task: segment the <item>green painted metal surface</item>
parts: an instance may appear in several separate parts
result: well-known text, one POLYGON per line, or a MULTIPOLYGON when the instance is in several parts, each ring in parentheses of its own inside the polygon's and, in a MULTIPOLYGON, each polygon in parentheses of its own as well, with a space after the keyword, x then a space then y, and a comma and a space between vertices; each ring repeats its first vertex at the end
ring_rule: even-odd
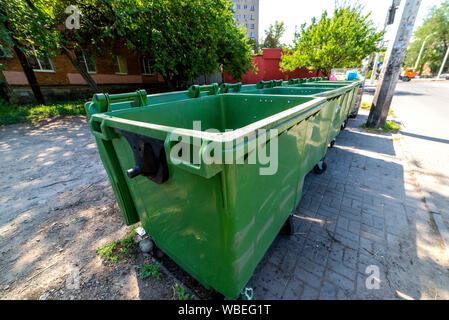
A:
POLYGON ((194 87, 187 91, 151 95, 147 96, 144 91, 118 95, 98 94, 85 105, 92 133, 95 137, 100 155, 126 223, 130 225, 140 221, 157 245, 177 263, 205 286, 214 289, 229 298, 237 297, 285 222, 300 200, 305 176, 325 154, 329 140, 339 129, 343 106, 353 100, 351 85, 320 85, 315 81, 312 86, 307 83, 290 84, 282 81, 272 81, 261 84, 244 86, 240 84, 218 86, 194 87), (126 135, 155 139, 163 148, 168 170, 168 180, 158 183, 143 176, 130 178, 126 171, 136 166, 135 152, 126 135), (261 175, 259 170, 268 166, 256 158, 256 164, 249 164, 252 154, 248 142, 240 138, 255 132, 252 142, 260 143, 267 152, 278 152, 278 169, 274 175, 261 175), (240 159, 243 163, 209 164, 200 156, 201 162, 193 164, 192 155, 205 155, 213 142, 223 146, 219 158, 240 159), (182 137, 199 139, 199 145, 189 144, 190 156, 171 153, 178 140, 174 133, 182 137), (279 130, 277 149, 269 134, 257 134, 258 129, 279 130), (201 131, 193 128, 193 121, 201 121, 201 131), (205 131, 212 128, 217 129, 215 133, 205 131))
MULTIPOLYGON (((210 287, 230 298, 237 297, 290 214, 295 208, 300 198, 305 175, 310 171, 315 160, 311 160, 318 151, 311 142, 320 141, 321 114, 328 106, 326 99, 313 97, 235 94, 231 93, 179 100, 172 102, 142 106, 137 102, 126 109, 123 100, 110 96, 108 104, 104 106, 104 97, 96 96, 91 103, 86 104, 92 131, 96 138, 100 155, 112 184, 119 205, 128 225, 140 221, 159 247, 177 263, 205 286, 210 287), (131 147, 122 131, 156 139, 163 142, 168 164, 169 178, 165 183, 158 184, 143 176, 130 179, 125 172, 136 165, 131 147), (174 145, 172 139, 175 127, 180 136, 202 138, 201 149, 192 149, 204 154, 210 142, 219 142, 223 144, 222 158, 231 153, 235 159, 240 154, 243 164, 208 164, 202 161, 198 166, 185 161, 175 165, 176 158, 170 152, 174 145), (266 167, 264 163, 248 164, 249 154, 248 143, 241 143, 238 139, 259 129, 278 129, 278 171, 273 175, 260 175, 259 169, 266 167), (194 120, 202 120, 202 131, 192 130, 194 120), (216 134, 203 131, 211 128, 219 129, 216 134), (234 147, 226 148, 225 143, 231 141, 234 147), (234 129, 230 133, 224 129, 234 129)), ((275 147, 266 135, 259 135, 255 141, 264 141, 266 150, 276 152, 275 147)), ((131 101, 139 101, 140 94, 136 93, 128 96, 131 101)))

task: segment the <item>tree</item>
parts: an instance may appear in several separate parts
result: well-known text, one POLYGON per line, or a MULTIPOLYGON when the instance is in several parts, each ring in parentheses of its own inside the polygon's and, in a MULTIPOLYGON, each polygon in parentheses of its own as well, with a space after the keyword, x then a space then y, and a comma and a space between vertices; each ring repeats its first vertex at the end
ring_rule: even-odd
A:
POLYGON ((284 33, 285 33, 285 29, 284 22, 281 22, 275 21, 274 25, 272 24, 270 25, 268 30, 265 30, 266 37, 263 43, 263 47, 266 48, 281 48, 281 44, 280 40, 284 33))
POLYGON ((182 1, 156 0, 150 1, 137 1, 131 7, 128 1, 111 1, 111 6, 122 23, 129 47, 139 52, 149 59, 152 69, 163 76, 168 86, 172 89, 184 87, 188 82, 192 81, 199 75, 212 73, 218 70, 227 71, 234 79, 239 79, 252 67, 251 52, 251 46, 246 38, 245 29, 236 24, 233 16, 232 1, 228 0, 198 0, 182 1))
POLYGON ((53 34, 47 32, 46 27, 48 20, 43 17, 37 12, 31 9, 25 1, 15 0, 0 0, 0 44, 5 50, 10 51, 10 47, 15 52, 20 62, 37 102, 44 104, 45 100, 41 91, 32 67, 29 62, 27 56, 36 54, 41 54, 47 51, 52 51, 56 49, 57 43, 53 34), (39 43, 39 47, 33 48, 36 43, 39 43))
MULTIPOLYGON (((12 15, 21 17, 9 34, 18 35, 21 40, 20 46, 24 48, 28 44, 38 44, 40 49, 51 55, 57 55, 60 50, 68 57, 94 91, 98 90, 95 83, 72 55, 70 50, 79 49, 102 55, 111 50, 115 44, 122 43, 149 60, 153 71, 158 72, 163 76, 168 86, 173 89, 181 87, 201 74, 208 74, 221 69, 230 73, 237 80, 252 67, 251 48, 245 36, 244 28, 237 26, 233 18, 232 2, 228 0, 183 0, 179 1, 159 0, 44 0, 24 1, 12 0, 23 6, 24 12, 34 14, 35 20, 44 21, 36 27, 30 28, 30 22, 21 11, 4 15, 5 20, 13 19, 12 15), (67 29, 64 24, 67 17, 65 11, 68 5, 77 6, 81 12, 80 29, 67 29), (39 29, 37 32, 26 31, 39 29)), ((0 0, 9 4, 10 0, 0 0)))
POLYGON ((370 14, 364 16, 360 5, 353 6, 345 5, 334 10, 332 17, 325 11, 319 20, 313 17, 310 25, 303 24, 300 29, 295 34, 294 44, 291 50, 289 50, 282 56, 281 65, 282 70, 291 71, 304 66, 310 69, 316 69, 318 73, 321 71, 328 75, 332 68, 356 67, 360 66, 362 60, 368 55, 376 50, 377 43, 382 39, 384 32, 377 32, 370 18, 370 14))
POLYGON ((424 67, 428 65, 432 73, 438 72, 445 54, 449 45, 449 0, 445 0, 440 7, 432 7, 422 25, 416 31, 414 35, 414 41, 410 44, 405 61, 405 66, 410 67, 415 66, 416 61, 424 41, 426 41, 422 56, 418 65, 418 71, 420 75, 423 71, 424 67))

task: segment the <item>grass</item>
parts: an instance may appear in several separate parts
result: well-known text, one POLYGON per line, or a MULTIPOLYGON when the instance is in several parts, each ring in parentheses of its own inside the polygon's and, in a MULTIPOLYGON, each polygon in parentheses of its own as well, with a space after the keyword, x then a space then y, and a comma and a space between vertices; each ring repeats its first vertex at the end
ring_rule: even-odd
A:
MULTIPOLYGON (((366 111, 370 111, 371 109, 372 104, 369 103, 365 101, 362 101, 360 107, 361 109, 366 111)), ((394 118, 398 118, 397 117, 394 112, 393 109, 390 108, 388 114, 388 116, 390 116, 394 118)))
POLYGON ((79 115, 85 115, 84 102, 80 100, 76 101, 72 101, 58 104, 52 104, 44 105, 32 104, 23 106, 13 105, 9 105, 0 100, 0 126, 5 125, 28 122, 29 123, 33 123, 48 118, 60 115, 70 115, 74 116, 79 115))
POLYGON ((151 276, 152 276, 158 279, 160 278, 160 264, 158 263, 151 263, 149 264, 141 266, 143 267, 138 267, 136 268, 141 269, 140 273, 140 277, 141 279, 145 279, 151 276))
POLYGON ((378 132, 396 132, 400 130, 401 130, 401 128, 400 124, 398 124, 392 121, 386 121, 385 126, 382 128, 377 129, 369 128, 366 125, 366 123, 364 123, 360 126, 364 129, 369 131, 378 132))
POLYGON ((134 238, 136 234, 135 228, 132 228, 123 239, 115 240, 100 247, 96 249, 96 253, 101 256, 105 258, 108 262, 116 263, 120 261, 126 261, 131 254, 132 249, 135 244, 134 238))
POLYGON ((194 299, 194 295, 188 294, 185 289, 177 284, 175 284, 175 286, 173 288, 173 299, 176 300, 192 300, 194 299))

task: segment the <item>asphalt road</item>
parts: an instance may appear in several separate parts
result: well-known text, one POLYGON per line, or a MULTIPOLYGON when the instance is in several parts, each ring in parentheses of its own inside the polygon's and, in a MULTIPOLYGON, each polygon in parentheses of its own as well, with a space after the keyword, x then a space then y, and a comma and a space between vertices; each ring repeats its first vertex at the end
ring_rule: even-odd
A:
POLYGON ((407 83, 399 82, 392 103, 392 108, 398 120, 403 123, 401 134, 408 147, 410 160, 416 169, 419 183, 422 189, 431 199, 431 210, 441 212, 449 229, 449 81, 412 81, 407 83))

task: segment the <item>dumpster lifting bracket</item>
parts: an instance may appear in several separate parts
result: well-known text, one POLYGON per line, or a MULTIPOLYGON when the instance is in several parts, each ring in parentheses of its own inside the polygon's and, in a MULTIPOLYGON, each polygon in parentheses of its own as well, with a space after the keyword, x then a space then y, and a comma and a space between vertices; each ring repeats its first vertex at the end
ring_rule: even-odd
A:
POLYGON ((169 177, 169 173, 164 146, 164 142, 161 140, 133 133, 118 129, 115 129, 115 132, 124 136, 128 142, 134 154, 135 167, 126 171, 128 177, 132 179, 140 175, 144 176, 158 184, 162 184, 167 181, 169 177))

